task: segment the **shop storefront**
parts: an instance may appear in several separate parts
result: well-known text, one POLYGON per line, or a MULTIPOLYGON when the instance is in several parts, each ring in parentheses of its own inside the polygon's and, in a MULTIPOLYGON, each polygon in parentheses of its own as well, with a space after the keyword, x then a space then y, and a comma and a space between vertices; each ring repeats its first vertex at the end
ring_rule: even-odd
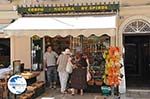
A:
MULTIPOLYGON (((98 5, 76 5, 78 6, 73 5, 69 6, 41 7, 18 7, 18 12, 24 17, 18 19, 3 30, 10 37, 11 43, 11 64, 15 60, 20 60, 24 63, 25 69, 29 69, 31 71, 37 71, 37 70, 42 72, 43 66, 43 54, 45 51, 45 45, 52 45, 53 49, 59 54, 66 48, 70 48, 74 55, 77 51, 81 51, 85 53, 89 56, 91 68, 93 69, 97 69, 95 76, 97 80, 102 80, 102 77, 104 70, 103 52, 111 46, 116 46, 117 42, 117 12, 119 8, 118 4, 112 4, 108 4, 98 5), (53 17, 39 17, 40 16, 44 16, 45 13, 53 17), (78 14, 85 16, 73 16, 78 14), (94 16, 90 16, 89 13, 92 15, 94 16), (98 15, 100 13, 103 15, 98 15), (33 17, 37 15, 38 17, 33 17)), ((38 80, 45 80, 44 74, 38 75, 38 80)))
MULTIPOLYGON (((16 19, 15 23, 16 22, 25 18, 39 18, 36 24, 32 19, 30 22, 23 21, 16 26, 11 28, 12 29, 5 30, 5 34, 1 33, 0 35, 1 39, 10 38, 10 46, 11 50, 10 52, 11 60, 10 58, 12 64, 14 60, 19 59, 24 63, 26 69, 33 71, 40 70, 42 71, 42 66, 43 58, 42 56, 45 50, 45 46, 50 44, 53 45, 54 50, 59 54, 64 48, 69 47, 74 54, 76 50, 81 50, 85 52, 90 56, 93 56, 90 58, 96 57, 96 53, 100 52, 109 45, 109 46, 113 45, 118 46, 123 54, 123 58, 122 63, 124 63, 125 70, 121 69, 122 72, 126 72, 119 88, 123 94, 126 90, 134 88, 143 89, 148 89, 150 81, 148 76, 149 74, 149 59, 150 55, 149 51, 150 47, 149 43, 150 43, 149 39, 150 27, 150 20, 149 9, 150 7, 148 1, 140 1, 138 0, 135 2, 128 0, 122 0, 120 5, 117 1, 115 2, 112 1, 110 2, 105 1, 94 3, 96 1, 92 1, 92 3, 85 3, 90 1, 83 0, 83 1, 78 0, 76 4, 72 4, 75 2, 65 1, 61 2, 61 1, 56 2, 56 1, 49 3, 57 3, 55 4, 49 4, 43 5, 46 2, 39 2, 35 4, 17 6, 17 11, 14 11, 15 15, 10 12, 6 13, 2 12, 2 16, 1 19, 6 19, 10 18, 12 19, 16 19), (96 22, 91 24, 86 28, 82 28, 81 23, 78 28, 73 28, 74 22, 70 23, 63 23, 65 22, 53 18, 72 18, 91 17, 89 16, 95 17, 99 17, 103 18, 109 16, 116 16, 116 24, 114 28, 103 27, 106 26, 104 23, 112 23, 108 21, 96 22), (45 17, 51 18, 59 23, 65 24, 60 26, 59 25, 55 26, 47 23, 50 22, 44 22, 45 24, 41 24, 40 19, 45 17), (97 27, 93 27, 93 24, 97 24, 97 27), (11 13, 10 17, 7 15, 11 13), (38 24, 40 25, 34 28, 38 24), (65 28, 61 28, 65 25, 65 28), (47 27, 42 29, 41 27, 47 27), (18 17, 22 17, 20 18, 17 20, 18 17), (34 25, 30 23, 35 23, 34 25), (125 79, 127 84, 125 84, 125 79), (41 5, 37 5, 41 3, 41 5), (27 25, 24 24, 27 23, 27 25), (19 27, 22 26, 22 28, 19 27)), ((96 65, 97 63, 93 63, 93 60, 91 60, 91 65, 96 65)), ((42 77, 44 76, 39 76, 39 80, 43 80, 42 77)), ((91 23, 87 18, 87 22, 91 23)), ((0 69, 4 72, 6 71, 0 69)))

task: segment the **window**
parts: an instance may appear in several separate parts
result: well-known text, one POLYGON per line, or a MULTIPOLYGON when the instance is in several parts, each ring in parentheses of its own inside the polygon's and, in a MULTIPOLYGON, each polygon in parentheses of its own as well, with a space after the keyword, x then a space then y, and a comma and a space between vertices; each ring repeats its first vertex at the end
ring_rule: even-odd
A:
POLYGON ((124 30, 125 35, 126 34, 131 33, 150 33, 150 24, 147 22, 143 20, 133 20, 133 21, 127 24, 124 30))

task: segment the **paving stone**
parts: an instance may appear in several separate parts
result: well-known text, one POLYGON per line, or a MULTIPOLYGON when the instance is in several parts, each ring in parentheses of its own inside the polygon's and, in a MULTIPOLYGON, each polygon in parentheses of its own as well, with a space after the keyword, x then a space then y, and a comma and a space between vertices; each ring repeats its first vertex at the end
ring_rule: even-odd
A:
MULTIPOLYGON (((36 99, 42 99, 42 97, 46 97, 48 98, 52 97, 50 98, 54 97, 54 99, 104 99, 104 97, 104 96, 103 96, 99 93, 84 93, 84 95, 82 96, 78 94, 77 94, 74 96, 73 96, 70 94, 62 94, 61 95, 60 90, 58 87, 56 90, 52 89, 47 89, 45 93, 36 99)), ((120 99, 146 99, 150 99, 150 93, 136 92, 128 92, 125 94, 120 94, 120 99)), ((105 96, 106 98, 105 99, 119 99, 118 97, 110 97, 112 96, 107 97, 105 96)))

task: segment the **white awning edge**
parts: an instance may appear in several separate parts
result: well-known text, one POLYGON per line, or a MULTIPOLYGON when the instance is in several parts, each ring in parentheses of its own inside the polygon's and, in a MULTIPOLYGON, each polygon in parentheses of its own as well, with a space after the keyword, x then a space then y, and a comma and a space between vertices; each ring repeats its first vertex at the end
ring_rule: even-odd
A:
POLYGON ((85 16, 80 16, 76 17, 23 17, 18 19, 13 23, 4 28, 4 32, 10 35, 30 35, 37 35, 41 37, 45 36, 46 35, 53 37, 57 35, 64 36, 62 37, 69 35, 76 36, 80 35, 89 36, 92 34, 94 34, 98 36, 104 33, 110 35, 110 30, 115 29, 116 27, 116 16, 85 16))
POLYGON ((101 36, 105 34, 109 36, 115 36, 115 29, 82 29, 78 30, 23 30, 9 31, 5 30, 5 33, 9 34, 9 36, 14 36, 12 35, 19 36, 27 36, 31 37, 35 35, 36 35, 40 37, 49 36, 49 37, 53 37, 58 36, 58 35, 62 37, 66 37, 66 36, 70 35, 74 37, 76 37, 80 35, 85 35, 83 36, 88 37, 92 35, 93 34, 97 36, 101 36))

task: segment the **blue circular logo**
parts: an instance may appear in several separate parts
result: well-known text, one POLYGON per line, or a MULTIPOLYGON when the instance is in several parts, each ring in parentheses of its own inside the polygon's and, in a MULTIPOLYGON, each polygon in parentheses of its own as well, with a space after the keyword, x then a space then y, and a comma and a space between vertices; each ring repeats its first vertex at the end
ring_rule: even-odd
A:
POLYGON ((8 88, 10 91, 11 92, 14 94, 20 94, 24 92, 26 90, 27 84, 26 80, 20 75, 14 75, 10 77, 8 81, 8 88))

